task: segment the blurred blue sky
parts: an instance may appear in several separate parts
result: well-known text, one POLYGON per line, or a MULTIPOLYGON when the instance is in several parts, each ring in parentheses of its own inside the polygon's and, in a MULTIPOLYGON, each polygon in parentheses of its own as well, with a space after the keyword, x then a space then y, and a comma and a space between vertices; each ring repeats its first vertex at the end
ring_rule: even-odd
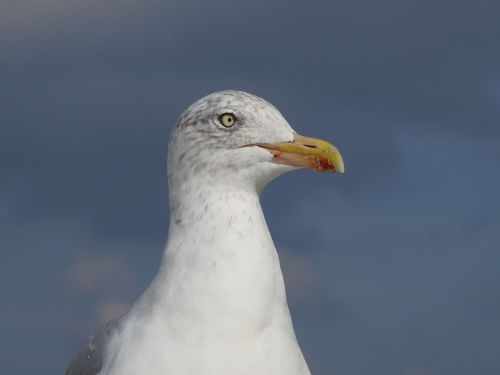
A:
POLYGON ((271 101, 299 133, 330 139, 342 150, 346 163, 346 175, 321 175, 301 170, 274 181, 264 193, 263 204, 284 268, 292 313, 301 344, 314 375, 421 375, 500 374, 500 4, 497 0, 373 1, 273 1, 45 0, 4 0, 0 5, 0 247, 1 251, 0 360, 5 374, 61 374, 83 340, 103 322, 124 311, 155 275, 166 238, 168 219, 165 150, 171 128, 184 108, 201 96, 222 89, 243 89, 271 101))

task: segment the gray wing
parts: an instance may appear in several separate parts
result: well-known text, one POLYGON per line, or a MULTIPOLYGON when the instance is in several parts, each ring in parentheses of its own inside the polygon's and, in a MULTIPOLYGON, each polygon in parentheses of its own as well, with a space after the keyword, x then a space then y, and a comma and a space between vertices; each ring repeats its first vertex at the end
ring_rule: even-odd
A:
POLYGON ((105 346, 114 332, 120 327, 120 318, 117 318, 112 320, 90 337, 83 346, 77 355, 72 361, 66 371, 65 375, 97 375, 102 368, 103 358, 103 353, 105 346))

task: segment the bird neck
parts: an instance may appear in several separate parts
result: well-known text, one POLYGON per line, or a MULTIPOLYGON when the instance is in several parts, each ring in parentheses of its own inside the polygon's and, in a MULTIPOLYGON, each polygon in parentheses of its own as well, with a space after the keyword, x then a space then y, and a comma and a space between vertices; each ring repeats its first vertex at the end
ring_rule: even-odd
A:
POLYGON ((273 321, 277 315, 287 320, 289 316, 282 274, 277 253, 266 224, 257 191, 234 189, 227 185, 208 187, 202 191, 186 191, 176 196, 177 200, 172 208, 168 241, 159 273, 151 287, 151 303, 158 305, 160 310, 167 311, 169 316, 182 321, 172 322, 172 326, 187 324, 197 326, 197 332, 206 332, 207 336, 241 334, 243 330, 250 335, 273 321))
POLYGON ((197 184, 187 182, 170 190, 170 204, 171 212, 170 219, 169 238, 175 236, 178 232, 185 236, 185 232, 195 232, 199 230, 220 233, 225 237, 245 228, 250 229, 254 225, 246 225, 249 220, 258 219, 267 228, 260 204, 259 193, 254 189, 243 184, 232 184, 221 182, 215 182, 201 186, 197 184))

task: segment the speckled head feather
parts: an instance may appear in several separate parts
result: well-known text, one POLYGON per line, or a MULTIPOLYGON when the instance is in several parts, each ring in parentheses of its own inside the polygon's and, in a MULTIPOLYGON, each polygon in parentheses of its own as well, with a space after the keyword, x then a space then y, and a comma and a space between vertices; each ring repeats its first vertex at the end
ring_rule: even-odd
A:
POLYGON ((208 183, 240 183, 261 188, 272 179, 282 173, 293 168, 272 163, 272 155, 262 148, 245 146, 260 143, 288 142, 293 140, 294 131, 276 108, 263 99, 245 92, 228 90, 210 94, 191 105, 180 117, 176 127, 172 133, 169 145, 168 164, 170 190, 175 190, 184 182, 193 178, 203 179, 208 183), (220 116, 227 113, 233 115, 236 120, 232 127, 224 127, 219 120, 220 116))

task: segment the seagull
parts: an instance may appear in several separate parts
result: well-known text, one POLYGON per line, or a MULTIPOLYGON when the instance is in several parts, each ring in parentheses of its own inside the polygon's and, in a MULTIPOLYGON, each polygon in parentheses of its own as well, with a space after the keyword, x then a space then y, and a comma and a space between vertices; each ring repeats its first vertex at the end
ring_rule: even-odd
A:
POLYGON ((272 180, 285 172, 305 167, 320 172, 344 172, 343 158, 337 148, 324 140, 301 136, 295 132, 276 108, 263 99, 245 92, 228 90, 210 94, 191 105, 179 118, 170 138, 167 161, 170 211, 169 236, 158 273, 151 284, 126 314, 110 322, 89 338, 67 369, 66 375, 303 375, 310 373, 296 338, 287 302, 284 282, 277 253, 263 214, 259 197, 265 186, 272 180))

